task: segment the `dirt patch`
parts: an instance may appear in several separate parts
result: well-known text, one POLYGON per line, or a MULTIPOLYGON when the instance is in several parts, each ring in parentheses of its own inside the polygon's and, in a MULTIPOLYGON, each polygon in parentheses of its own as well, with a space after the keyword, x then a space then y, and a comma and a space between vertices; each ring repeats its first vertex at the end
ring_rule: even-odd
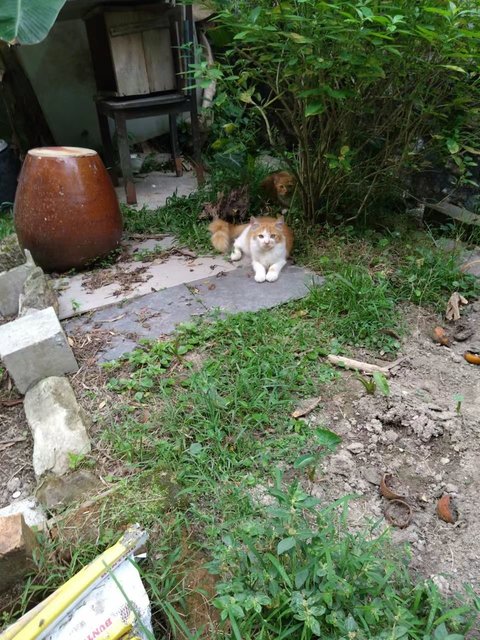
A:
POLYGON ((31 495, 35 486, 35 480, 32 463, 33 441, 23 408, 23 400, 16 392, 6 372, 0 375, 0 508, 6 506, 13 500, 21 499, 31 495))
MULTIPOLYGON (((380 493, 379 486, 383 473, 393 474, 396 485, 412 507, 412 521, 405 529, 393 528, 393 541, 397 543, 409 542, 412 550, 412 567, 425 576, 434 577, 444 591, 459 591, 464 583, 471 583, 477 590, 480 586, 480 558, 473 542, 480 537, 480 478, 478 462, 480 451, 480 368, 463 361, 463 353, 480 342, 480 304, 476 303, 468 313, 468 320, 474 334, 465 342, 453 342, 450 348, 433 343, 432 331, 440 319, 419 310, 409 312, 408 323, 414 330, 405 343, 401 354, 407 358, 390 382, 390 396, 367 395, 353 373, 345 373, 340 384, 340 391, 307 419, 313 425, 327 426, 342 437, 343 441, 337 452, 326 460, 325 469, 307 489, 327 503, 346 494, 357 494, 357 498, 351 501, 350 524, 354 527, 363 527, 366 517, 372 521, 382 521, 389 503, 380 493), (459 520, 453 525, 442 521, 437 515, 437 502, 444 493, 450 495, 458 508, 459 520)), ((357 354, 361 359, 368 360, 367 353, 357 354)))

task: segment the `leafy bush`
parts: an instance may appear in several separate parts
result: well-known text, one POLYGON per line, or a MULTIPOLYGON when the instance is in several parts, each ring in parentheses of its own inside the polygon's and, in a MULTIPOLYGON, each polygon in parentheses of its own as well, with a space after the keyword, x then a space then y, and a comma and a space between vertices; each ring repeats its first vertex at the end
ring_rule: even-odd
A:
POLYGON ((457 3, 445 0, 287 0, 273 4, 268 0, 215 0, 219 11, 216 21, 218 38, 231 43, 218 67, 196 66, 197 78, 215 77, 219 88, 218 100, 225 100, 225 94, 259 114, 273 147, 286 137, 292 168, 298 175, 304 213, 311 222, 319 218, 319 209, 326 213, 342 213, 344 217, 357 216, 381 198, 385 200, 402 175, 441 155, 451 157, 462 172, 467 170, 478 141, 478 82, 480 10, 479 0, 466 0, 457 3))
POLYGON ((277 503, 269 509, 269 518, 245 523, 237 535, 225 536, 210 566, 211 571, 221 576, 224 581, 217 585, 218 596, 214 602, 232 631, 226 635, 237 640, 255 638, 265 640, 287 638, 294 640, 309 640, 315 637, 348 640, 395 640, 413 638, 427 640, 462 640, 473 620, 473 606, 454 608, 443 602, 433 584, 421 583, 414 585, 403 562, 393 554, 384 536, 373 536, 373 531, 360 534, 349 533, 346 524, 347 497, 320 511, 316 510, 319 501, 305 494, 295 482, 285 492, 278 477, 276 487, 270 491, 277 503))

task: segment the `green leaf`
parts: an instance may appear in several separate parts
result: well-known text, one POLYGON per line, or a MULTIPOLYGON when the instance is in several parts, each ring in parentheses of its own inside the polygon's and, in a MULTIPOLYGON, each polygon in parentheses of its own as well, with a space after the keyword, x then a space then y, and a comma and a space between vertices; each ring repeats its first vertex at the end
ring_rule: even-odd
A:
POLYGON ((305 111, 305 116, 308 117, 321 114, 325 111, 325 106, 321 103, 315 102, 317 103, 312 103, 306 106, 305 111))
POLYGON ((289 588, 292 588, 292 583, 290 578, 286 572, 284 568, 275 556, 271 553, 267 553, 266 556, 270 561, 279 574, 283 579, 289 588))
POLYGON ((313 454, 307 454, 300 456, 294 463, 294 468, 297 469, 303 469, 308 466, 315 463, 317 459, 317 457, 313 454))
POLYGON ((452 139, 448 139, 447 138, 446 143, 448 149, 451 154, 455 154, 459 152, 460 148, 460 146, 457 141, 456 141, 452 139))
POLYGON ((298 33, 294 32, 290 32, 286 34, 286 35, 297 44, 311 44, 312 40, 298 33))
POLYGON ((12 44, 18 44, 29 45, 38 43, 45 38, 53 25, 61 8, 67 0, 1 0, 0 31, 0 39, 12 44))
POLYGON ((299 589, 303 586, 307 579, 309 574, 309 570, 308 568, 298 571, 295 575, 295 589, 299 589))
POLYGON ((252 23, 256 23, 260 14, 262 10, 262 7, 258 6, 252 10, 250 14, 249 19, 252 23))
POLYGON ((390 392, 389 384, 384 374, 378 371, 373 372, 373 378, 375 382, 377 387, 383 395, 388 396, 390 392))
POLYGON ((461 67, 454 65, 449 65, 443 64, 445 65, 439 65, 442 66, 444 68, 459 72, 460 73, 467 74, 467 71, 461 67))
POLYGON ((288 551, 294 547, 296 546, 296 539, 292 537, 287 537, 279 542, 277 546, 277 554, 280 555, 288 551))
POLYGON ((331 431, 327 429, 320 428, 315 431, 318 441, 321 446, 325 446, 329 449, 333 450, 340 444, 342 440, 340 436, 331 431))
POLYGON ((198 455, 202 450, 203 448, 201 444, 199 443, 194 443, 190 445, 189 450, 188 450, 191 455, 194 456, 198 455))

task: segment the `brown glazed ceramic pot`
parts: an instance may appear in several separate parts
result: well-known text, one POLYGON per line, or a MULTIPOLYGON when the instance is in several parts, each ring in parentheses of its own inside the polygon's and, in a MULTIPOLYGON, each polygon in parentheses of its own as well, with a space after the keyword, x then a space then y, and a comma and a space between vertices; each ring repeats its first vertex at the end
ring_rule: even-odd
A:
POLYGON ((84 266, 90 261, 107 254, 119 245, 122 231, 122 220, 116 195, 109 176, 98 154, 94 150, 71 147, 46 147, 33 149, 29 151, 22 167, 14 205, 14 221, 20 245, 30 251, 36 263, 45 270, 60 272, 84 266))

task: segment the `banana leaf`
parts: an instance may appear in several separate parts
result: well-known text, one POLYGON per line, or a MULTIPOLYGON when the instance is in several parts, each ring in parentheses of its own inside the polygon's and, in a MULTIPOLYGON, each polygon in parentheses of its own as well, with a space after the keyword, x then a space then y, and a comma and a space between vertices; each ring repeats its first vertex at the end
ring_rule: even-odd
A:
POLYGON ((67 0, 0 0, 0 39, 10 44, 18 44, 29 45, 38 43, 44 39, 53 25, 61 8, 67 0))

